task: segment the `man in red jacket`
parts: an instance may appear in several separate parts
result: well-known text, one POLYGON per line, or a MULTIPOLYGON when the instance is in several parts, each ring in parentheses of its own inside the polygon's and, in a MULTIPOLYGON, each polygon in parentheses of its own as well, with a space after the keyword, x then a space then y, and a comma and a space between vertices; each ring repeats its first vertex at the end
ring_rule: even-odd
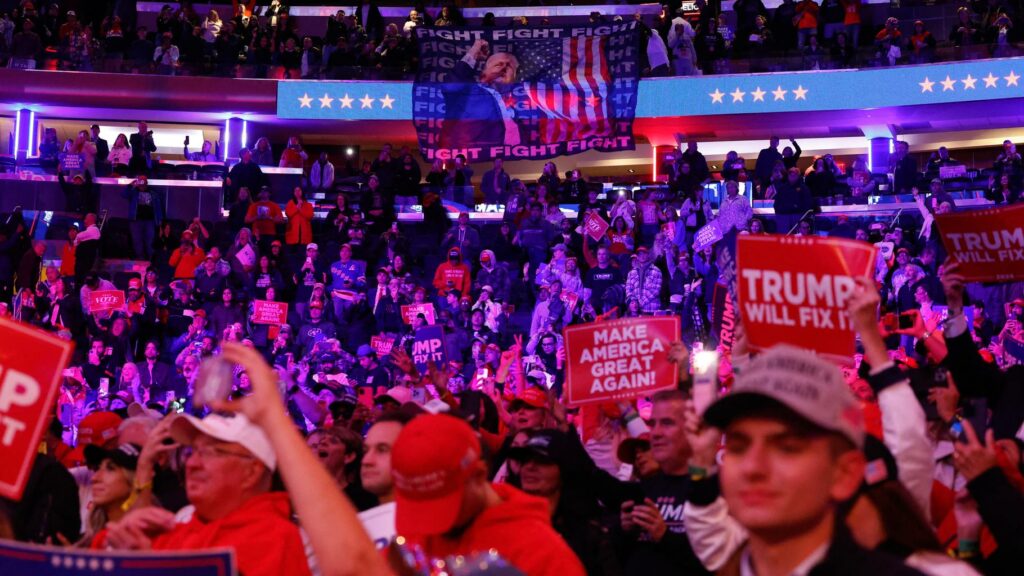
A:
MULTIPOLYGON (((282 574, 308 576, 310 572, 299 530, 291 518, 291 507, 286 492, 271 492, 272 475, 278 461, 266 434, 242 415, 226 416, 214 414, 201 419, 186 415, 177 416, 171 423, 170 434, 175 442, 192 448, 186 464, 186 493, 195 510, 188 522, 177 522, 174 514, 162 508, 150 507, 134 510, 118 522, 110 522, 107 543, 117 549, 146 550, 196 550, 221 547, 234 549, 239 573, 249 576, 274 576, 282 574)), ((151 488, 136 478, 135 490, 142 492, 151 488)))
POLYGON ((510 563, 530 576, 581 576, 585 573, 581 563, 550 523, 550 512, 547 501, 530 496, 506 485, 493 485, 488 480, 487 464, 482 460, 480 443, 470 426, 460 419, 443 414, 419 416, 404 427, 392 448, 392 472, 395 484, 397 532, 413 545, 421 546, 428 557, 437 558, 495 550, 510 563))
POLYGON ((462 262, 461 250, 457 247, 451 247, 448 253, 448 260, 437 267, 433 281, 433 285, 442 298, 451 290, 459 290, 461 294, 469 294, 471 287, 471 272, 468 265, 462 262))

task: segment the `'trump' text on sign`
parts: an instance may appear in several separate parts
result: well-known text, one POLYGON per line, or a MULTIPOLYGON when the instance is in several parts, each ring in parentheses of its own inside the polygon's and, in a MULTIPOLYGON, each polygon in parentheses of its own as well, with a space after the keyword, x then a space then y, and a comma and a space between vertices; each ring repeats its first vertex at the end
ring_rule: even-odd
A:
POLYGON ((967 211, 936 215, 936 219, 944 245, 951 258, 960 263, 960 272, 967 281, 1011 281, 1024 279, 1024 204, 1007 207, 967 211))
POLYGON ((846 239, 768 235, 739 236, 737 250, 737 291, 742 320, 752 349, 759 350, 783 343, 813 350, 821 354, 849 362, 855 351, 854 333, 847 313, 848 302, 855 289, 855 277, 870 275, 874 265, 876 248, 870 244, 846 239))

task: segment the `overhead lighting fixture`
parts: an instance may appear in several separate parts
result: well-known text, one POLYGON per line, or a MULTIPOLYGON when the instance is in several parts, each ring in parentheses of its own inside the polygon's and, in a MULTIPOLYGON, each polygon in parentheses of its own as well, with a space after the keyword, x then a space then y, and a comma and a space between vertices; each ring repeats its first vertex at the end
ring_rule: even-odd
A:
POLYGON ((346 147, 345 152, 346 156, 353 156, 355 151, 353 147, 346 147))
POLYGON ((34 144, 35 126, 35 114, 34 110, 30 112, 30 118, 28 130, 28 140, 26 154, 26 158, 33 156, 34 151, 35 149, 33 145, 34 144))
POLYGON ((228 150, 230 146, 230 117, 225 120, 224 129, 224 137, 223 156, 223 160, 227 162, 228 154, 228 150))
POLYGON ((15 136, 13 146, 13 155, 16 163, 18 159, 18 148, 19 144, 22 125, 22 110, 16 110, 16 117, 15 136))

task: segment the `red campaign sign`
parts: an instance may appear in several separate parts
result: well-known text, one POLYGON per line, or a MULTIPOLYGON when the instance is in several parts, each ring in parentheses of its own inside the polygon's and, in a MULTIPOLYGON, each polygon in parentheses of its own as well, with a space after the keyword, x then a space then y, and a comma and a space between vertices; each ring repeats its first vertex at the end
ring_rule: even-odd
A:
POLYGON ((5 343, 0 349, 0 463, 0 496, 16 500, 21 497, 43 433, 52 412, 62 373, 70 359, 74 344, 22 324, 0 318, 0 342, 5 343))
POLYGON ((737 271, 737 297, 740 314, 751 348, 761 350, 783 343, 811 350, 842 363, 852 363, 856 338, 847 313, 848 302, 855 290, 855 277, 869 276, 874 267, 877 249, 873 245, 853 240, 812 236, 804 237, 772 235, 743 235, 738 238, 736 263, 737 271))
POLYGON ((578 302, 580 297, 578 293, 566 291, 562 291, 560 294, 560 297, 567 309, 571 311, 575 310, 576 305, 578 302))
POLYGON ((387 338, 379 336, 372 336, 370 340, 370 345, 379 358, 389 355, 395 343, 395 338, 387 338))
POLYGON ((280 302, 257 300, 253 300, 253 324, 260 324, 280 326, 288 323, 288 303, 280 302))
POLYGON ((609 224, 599 215, 595 212, 590 212, 585 219, 584 224, 586 234, 595 241, 598 241, 603 238, 609 227, 609 224))
POLYGON ((428 325, 432 325, 435 323, 436 317, 433 304, 427 303, 421 304, 402 305, 401 310, 403 321, 407 324, 411 324, 413 319, 419 314, 424 314, 428 325))
POLYGON ((645 396, 661 390, 674 389, 677 385, 677 368, 667 360, 667 352, 672 343, 681 339, 680 318, 672 316, 625 319, 570 326, 564 330, 567 365, 567 403, 571 406, 622 400, 645 396))
POLYGON ((1024 204, 1005 207, 949 213, 935 216, 943 243, 950 257, 960 263, 959 270, 967 282, 982 281, 1000 282, 1024 280, 1024 204))
POLYGON ((117 290, 105 290, 101 291, 94 291, 90 293, 89 300, 89 313, 117 310, 122 309, 125 305, 125 295, 123 291, 117 290))

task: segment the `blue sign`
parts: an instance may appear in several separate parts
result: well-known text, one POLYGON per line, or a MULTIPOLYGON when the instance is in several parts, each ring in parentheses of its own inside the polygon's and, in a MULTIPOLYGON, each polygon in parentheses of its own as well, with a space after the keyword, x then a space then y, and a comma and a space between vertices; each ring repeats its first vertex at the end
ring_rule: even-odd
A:
POLYGON ((330 82, 314 81, 278 81, 278 117, 299 119, 360 120, 412 120, 412 84, 407 82, 372 82, 350 81, 330 82))
POLYGON ((448 363, 448 356, 445 335, 443 327, 439 325, 432 325, 420 328, 416 332, 411 355, 414 363, 419 371, 425 374, 428 369, 428 363, 432 362, 440 369, 448 363))
MULTIPOLYGON (((843 110, 994 100, 1024 97, 1024 57, 853 70, 820 71, 643 79, 638 84, 636 118, 843 110)), ((278 85, 278 116, 282 118, 357 120, 412 120, 413 84, 408 82, 360 82, 280 81, 278 85)))
POLYGON ((28 544, 10 541, 0 541, 0 574, 11 575, 58 576, 89 574, 107 574, 117 576, 173 576, 186 573, 192 576, 233 576, 237 574, 233 551, 228 549, 181 552, 138 553, 132 552, 96 551, 28 544))
POLYGON ((1024 342, 1008 337, 1006 337, 1004 344, 1004 349, 1007 354, 1015 359, 1019 362, 1024 362, 1024 342))

